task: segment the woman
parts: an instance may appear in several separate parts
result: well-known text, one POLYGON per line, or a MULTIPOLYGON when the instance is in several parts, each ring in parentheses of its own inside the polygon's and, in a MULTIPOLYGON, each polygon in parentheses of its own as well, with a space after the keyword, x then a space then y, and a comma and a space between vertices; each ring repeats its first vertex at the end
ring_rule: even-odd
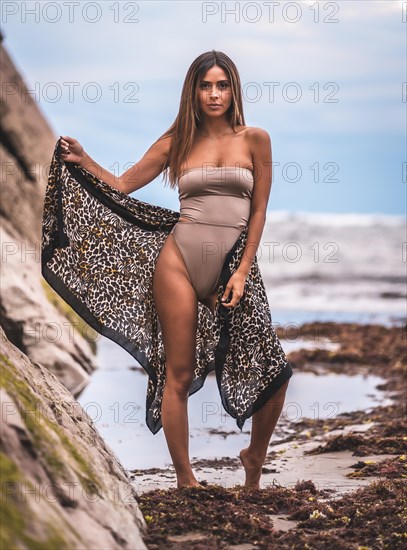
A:
MULTIPOLYGON (((188 70, 182 92, 179 114, 170 129, 154 143, 140 160, 118 178, 91 159, 77 140, 67 136, 61 137, 61 160, 81 166, 117 190, 127 194, 142 188, 163 172, 173 188, 178 183, 181 202, 181 215, 161 249, 154 273, 153 294, 162 331, 166 360, 166 379, 161 405, 162 424, 177 476, 177 487, 200 486, 189 463, 187 401, 194 370, 198 306, 199 301, 214 313, 217 304, 219 280, 225 253, 233 246, 244 227, 248 226, 247 243, 239 265, 228 281, 221 298, 226 309, 236 308, 243 296, 247 277, 255 257, 264 226, 272 178, 270 137, 264 129, 245 126, 243 111, 240 79, 234 63, 224 53, 213 50, 197 57, 188 70)), ((290 372, 284 382, 253 416, 250 445, 239 453, 246 474, 245 486, 258 488, 262 469, 270 439, 283 406, 290 372)))

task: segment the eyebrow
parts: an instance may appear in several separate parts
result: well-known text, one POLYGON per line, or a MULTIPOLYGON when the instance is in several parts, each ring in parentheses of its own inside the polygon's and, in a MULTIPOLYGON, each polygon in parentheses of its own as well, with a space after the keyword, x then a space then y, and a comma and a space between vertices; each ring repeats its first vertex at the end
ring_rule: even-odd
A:
MULTIPOLYGON (((217 83, 224 82, 229 82, 229 80, 228 79, 225 79, 217 81, 217 83)), ((201 83, 211 83, 210 81, 202 80, 201 79, 201 83)))

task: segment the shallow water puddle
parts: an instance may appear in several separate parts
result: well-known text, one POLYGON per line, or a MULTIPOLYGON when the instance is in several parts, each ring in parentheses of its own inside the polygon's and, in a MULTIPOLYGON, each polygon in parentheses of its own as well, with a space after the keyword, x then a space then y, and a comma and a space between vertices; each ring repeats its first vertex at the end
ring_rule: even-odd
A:
MULTIPOLYGON (((132 469, 139 468, 164 467, 171 462, 162 428, 155 436, 148 429, 145 423, 145 405, 147 377, 141 369, 134 370, 135 365, 127 352, 106 338, 98 342, 99 351, 98 358, 99 370, 92 375, 91 381, 78 398, 79 402, 93 419, 103 438, 118 456, 125 468, 132 469)), ((289 385, 283 410, 272 441, 278 442, 294 431, 292 424, 304 418, 331 418, 341 413, 369 408, 390 401, 376 386, 384 381, 381 377, 359 374, 353 375, 323 371, 303 372, 296 369, 289 385)), ((211 372, 200 391, 189 397, 190 457, 194 458, 237 457, 239 451, 248 444, 252 419, 247 420, 241 433, 233 419, 222 408, 215 376, 211 372)), ((297 341, 291 347, 304 347, 304 343, 297 341)), ((287 343, 282 341, 283 349, 288 352, 287 343)))

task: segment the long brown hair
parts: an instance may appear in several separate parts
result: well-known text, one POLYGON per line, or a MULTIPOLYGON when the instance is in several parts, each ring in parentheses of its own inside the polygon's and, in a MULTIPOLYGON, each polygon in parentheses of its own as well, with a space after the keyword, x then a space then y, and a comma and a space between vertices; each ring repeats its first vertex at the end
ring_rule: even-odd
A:
POLYGON ((199 126, 200 114, 197 83, 206 73, 209 69, 215 65, 219 66, 227 75, 230 81, 232 94, 231 103, 226 113, 227 119, 233 130, 240 125, 245 125, 240 77, 233 61, 223 52, 213 50, 199 55, 192 63, 187 71, 182 90, 178 115, 170 127, 157 141, 171 136, 171 143, 168 157, 163 170, 163 180, 169 182, 171 188, 176 187, 176 183, 180 174, 180 168, 187 158, 193 144, 199 126))

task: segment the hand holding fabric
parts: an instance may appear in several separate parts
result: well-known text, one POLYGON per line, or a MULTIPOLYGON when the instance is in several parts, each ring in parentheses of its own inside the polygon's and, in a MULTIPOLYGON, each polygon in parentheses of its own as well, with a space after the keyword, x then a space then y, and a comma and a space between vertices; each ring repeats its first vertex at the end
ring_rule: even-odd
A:
POLYGON ((238 272, 235 272, 230 278, 226 286, 225 291, 221 299, 221 302, 223 306, 228 308, 235 307, 238 303, 243 294, 246 278, 245 276, 238 272), (232 297, 231 302, 225 303, 229 296, 232 292, 232 297))
POLYGON ((60 156, 63 161, 68 162, 72 162, 80 165, 84 157, 84 148, 76 139, 69 136, 60 136, 60 143, 61 151, 60 156))

